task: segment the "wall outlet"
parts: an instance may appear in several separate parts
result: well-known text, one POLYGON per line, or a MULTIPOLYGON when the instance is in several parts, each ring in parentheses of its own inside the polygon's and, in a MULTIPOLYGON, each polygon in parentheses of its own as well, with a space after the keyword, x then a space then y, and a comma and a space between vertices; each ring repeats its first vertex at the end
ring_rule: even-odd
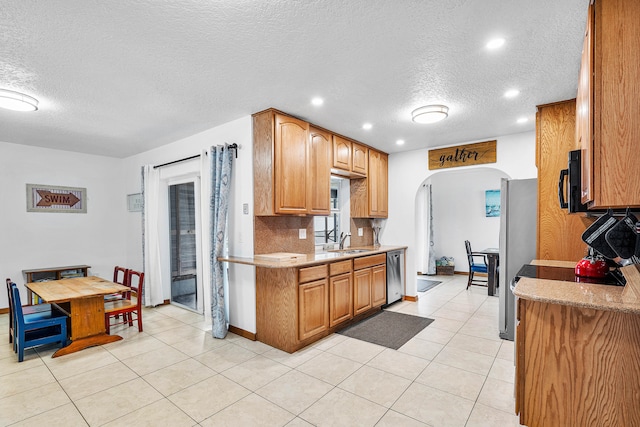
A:
POLYGON ((307 230, 305 229, 299 229, 299 239, 305 239, 307 238, 306 233, 307 230))
POLYGON ((363 228, 358 228, 358 236, 361 237, 363 236, 363 228))
POLYGON ((248 203, 244 203, 243 206, 243 213, 244 215, 248 215, 248 203))

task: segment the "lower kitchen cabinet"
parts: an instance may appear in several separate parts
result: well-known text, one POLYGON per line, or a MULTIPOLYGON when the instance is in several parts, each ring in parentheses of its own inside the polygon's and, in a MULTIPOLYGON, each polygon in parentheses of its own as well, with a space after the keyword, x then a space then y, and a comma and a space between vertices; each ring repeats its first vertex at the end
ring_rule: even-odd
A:
POLYGON ((298 311, 299 313, 299 339, 303 340, 326 330, 329 328, 329 311, 328 307, 329 301, 329 288, 327 278, 309 283, 301 284, 298 291, 299 299, 298 311))
POLYGON ((353 317, 353 288, 352 273, 349 272, 330 278, 329 282, 330 306, 330 321, 329 326, 332 327, 350 319, 353 317))
POLYGON ((520 415, 520 423, 529 427, 544 426, 640 426, 640 407, 637 402, 640 385, 640 318, 639 314, 549 303, 519 298, 518 303, 518 323, 516 337, 516 413, 520 415))
POLYGON ((369 310, 372 306, 371 296, 372 282, 372 272, 371 268, 365 268, 367 269, 359 270, 354 272, 354 314, 357 315, 369 310))
POLYGON ((373 312, 386 302, 386 253, 300 268, 276 268, 256 267, 256 339, 273 347, 292 353, 353 322, 365 317, 373 312))
POLYGON ((372 306, 377 307, 383 305, 386 301, 386 265, 380 265, 372 268, 372 279, 371 292, 372 306))

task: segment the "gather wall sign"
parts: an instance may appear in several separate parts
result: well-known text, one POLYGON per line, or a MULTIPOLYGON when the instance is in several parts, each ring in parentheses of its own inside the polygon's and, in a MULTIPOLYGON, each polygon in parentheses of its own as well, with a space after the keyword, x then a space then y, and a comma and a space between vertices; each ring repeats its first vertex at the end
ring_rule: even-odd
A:
POLYGON ((497 140, 489 141, 430 150, 428 153, 429 159, 428 164, 429 170, 440 169, 490 163, 496 163, 496 150, 497 140))

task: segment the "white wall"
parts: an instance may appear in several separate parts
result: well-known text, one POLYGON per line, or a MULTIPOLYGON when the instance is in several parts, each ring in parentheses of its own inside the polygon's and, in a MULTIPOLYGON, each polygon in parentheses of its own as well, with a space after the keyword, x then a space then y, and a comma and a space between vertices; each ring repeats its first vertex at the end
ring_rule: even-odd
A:
MULTIPOLYGON (((423 149, 392 154, 389 157, 389 217, 385 225, 381 238, 382 244, 404 245, 408 246, 406 261, 407 269, 406 295, 416 296, 416 282, 415 278, 416 266, 416 224, 415 215, 416 209, 415 202, 418 189, 424 180, 438 171, 429 171, 428 166, 428 149, 423 149)), ((455 169, 460 171, 471 170, 480 167, 490 167, 500 170, 513 179, 537 178, 537 170, 535 166, 535 132, 517 134, 497 137, 497 160, 495 164, 463 167, 455 169)), ((458 197, 454 194, 449 194, 447 198, 458 197)), ((479 141, 468 141, 471 143, 479 141)))
MULTIPOLYGON (((91 265, 90 274, 111 278, 114 266, 125 264, 124 241, 128 238, 126 227, 126 194, 123 190, 122 160, 117 159, 15 144, 0 142, 0 198, 2 205, 0 212, 0 271, 3 277, 10 277, 21 290, 22 296, 26 299, 25 280, 21 270, 48 267, 85 264, 91 265), (26 183, 87 188, 87 213, 51 213, 26 211, 26 183)), ((0 309, 8 306, 6 293, 2 292, 0 296, 0 309)))
POLYGON ((505 173, 497 169, 479 167, 473 169, 463 170, 453 169, 435 173, 425 180, 432 184, 433 202, 434 240, 434 250, 437 258, 444 256, 455 257, 455 271, 468 271, 468 264, 464 241, 469 240, 474 250, 481 250, 485 248, 499 248, 500 217, 486 217, 485 206, 485 190, 500 189, 500 179, 508 177, 505 173))
MULTIPOLYGON (((247 116, 164 146, 124 159, 125 181, 125 192, 129 194, 141 192, 141 166, 148 164, 155 165, 192 156, 211 146, 226 143, 239 145, 238 157, 233 164, 233 180, 229 211, 229 252, 236 256, 253 256, 253 180, 252 135, 251 117, 247 116), (242 214, 242 206, 246 203, 249 209, 247 214, 242 214)), ((255 332, 255 271, 254 267, 237 264, 229 264, 229 290, 230 324, 250 332, 255 332)), ((126 222, 127 235, 131 237, 126 244, 127 265, 133 268, 142 268, 142 230, 141 213, 129 213, 126 222)), ((162 168, 162 174, 167 177, 200 172, 200 160, 191 160, 162 168)), ((205 302, 209 301, 210 283, 208 277, 208 256, 204 256, 205 270, 204 278, 205 292, 205 302)), ((163 279, 166 300, 170 298, 170 284, 166 274, 163 279)), ((207 177, 202 177, 202 187, 207 187, 207 177)), ((209 206, 209 200, 200 200, 205 208, 209 206)), ((163 265, 169 266, 168 254, 163 261, 163 265)), ((205 303, 205 314, 210 314, 208 303, 205 303)), ((203 224, 209 220, 203 217, 203 224)))

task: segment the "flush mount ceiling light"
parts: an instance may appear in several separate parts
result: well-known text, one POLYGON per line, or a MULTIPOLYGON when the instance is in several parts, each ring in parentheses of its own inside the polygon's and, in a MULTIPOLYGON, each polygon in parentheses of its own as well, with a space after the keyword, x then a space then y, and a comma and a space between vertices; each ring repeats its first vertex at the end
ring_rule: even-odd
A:
POLYGON ((364 130, 368 130, 372 129, 372 124, 370 123, 364 123, 362 126, 362 127, 364 130))
POLYGON ((398 139, 396 142, 397 145, 404 145, 405 141, 401 139, 398 139))
POLYGON ((442 105, 429 105, 427 106, 421 107, 415 110, 411 113, 413 121, 417 123, 434 123, 444 119, 448 116, 449 107, 442 105))
POLYGON ((311 102, 314 106, 321 106, 324 102, 324 100, 323 99, 319 97, 316 97, 312 99, 311 102))
POLYGON ((506 91, 504 95, 507 98, 513 98, 519 95, 520 91, 516 89, 513 89, 506 91))
POLYGON ((3 108, 16 111, 36 111, 38 106, 38 101, 34 98, 24 94, 10 90, 0 89, 0 108, 3 108))
POLYGON ((503 46, 505 42, 505 38, 494 38, 496 39, 492 39, 486 44, 486 48, 490 50, 494 50, 499 48, 503 46))

